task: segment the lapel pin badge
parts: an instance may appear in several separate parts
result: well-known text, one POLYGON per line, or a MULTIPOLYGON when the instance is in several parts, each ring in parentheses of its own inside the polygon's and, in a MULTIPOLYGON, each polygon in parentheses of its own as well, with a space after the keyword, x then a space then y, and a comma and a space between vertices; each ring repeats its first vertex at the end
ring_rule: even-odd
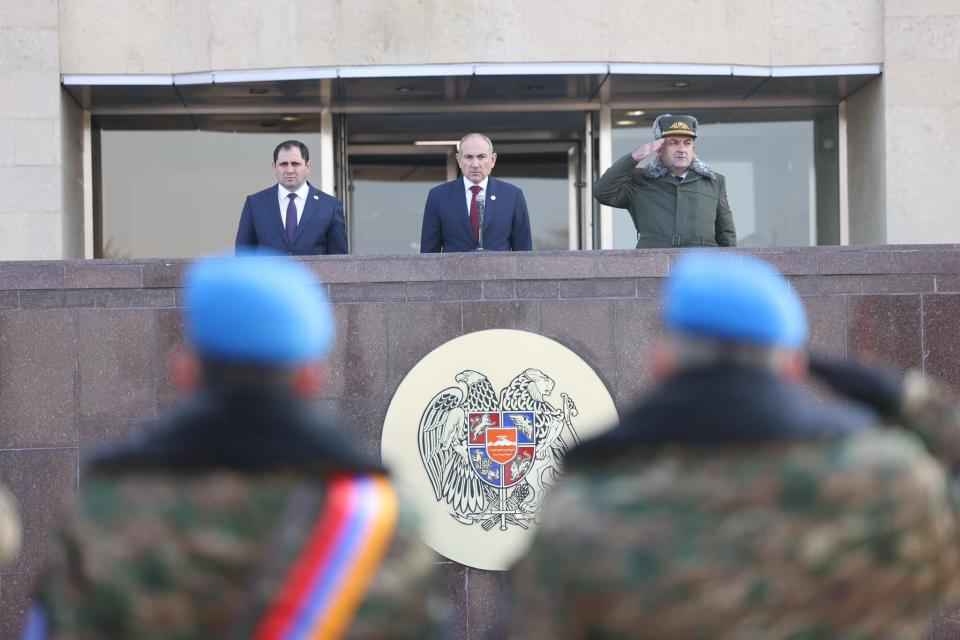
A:
POLYGON ((313 197, 316 201, 317 200, 319 199, 319 196, 315 194, 313 197))
POLYGON ((496 199, 496 195, 492 195, 491 194, 490 199, 495 201, 496 199))

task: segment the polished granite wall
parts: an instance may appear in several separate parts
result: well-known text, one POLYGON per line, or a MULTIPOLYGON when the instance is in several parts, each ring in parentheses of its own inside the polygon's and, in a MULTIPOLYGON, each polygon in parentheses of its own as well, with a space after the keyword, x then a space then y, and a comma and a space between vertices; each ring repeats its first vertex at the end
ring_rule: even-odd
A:
MULTIPOLYGON (((182 339, 180 281, 189 261, 0 262, 0 481, 11 488, 19 500, 25 523, 26 543, 20 558, 0 572, 0 638, 17 637, 28 589, 40 564, 45 540, 62 503, 77 488, 80 460, 98 445, 129 432, 143 417, 156 415, 176 398, 166 374, 166 360, 182 339)), ((622 413, 650 383, 643 358, 657 330, 658 290, 677 252, 670 250, 633 251, 316 258, 304 260, 326 284, 335 305, 339 335, 321 405, 352 430, 366 449, 377 453, 381 423, 392 394, 407 371, 431 349, 463 333, 490 328, 513 328, 537 332, 567 345, 593 367, 609 387, 622 413)), ((960 390, 960 246, 912 246, 753 250, 786 273, 804 300, 810 316, 813 347, 835 353, 879 358, 903 367, 920 367, 960 390)), ((444 562, 449 589, 457 604, 458 637, 479 637, 487 628, 503 576, 444 562)))

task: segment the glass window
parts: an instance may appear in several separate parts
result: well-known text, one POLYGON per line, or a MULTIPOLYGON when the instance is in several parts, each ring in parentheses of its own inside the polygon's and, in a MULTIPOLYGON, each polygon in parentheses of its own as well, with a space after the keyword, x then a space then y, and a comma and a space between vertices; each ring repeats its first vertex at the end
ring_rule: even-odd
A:
MULTIPOLYGON (((839 203, 836 112, 835 108, 701 111, 677 108, 638 117, 638 110, 614 112, 613 155, 616 160, 652 138, 653 118, 660 113, 688 113, 698 118, 701 127, 696 146, 697 156, 725 177, 740 246, 804 246, 839 243, 839 203)), ((614 248, 633 248, 636 243, 636 230, 626 211, 613 210, 614 248)))
POLYGON ((361 254, 414 253, 419 251, 423 209, 429 189, 460 175, 454 155, 456 142, 465 132, 478 131, 489 136, 494 143, 497 160, 492 176, 521 187, 529 209, 534 250, 569 249, 571 232, 576 233, 579 219, 577 184, 580 174, 580 152, 585 114, 581 111, 514 112, 489 110, 480 112, 463 112, 352 114, 344 116, 342 137, 347 141, 339 161, 348 168, 346 177, 352 252, 361 254))
POLYGON ((246 196, 277 183, 271 166, 273 149, 279 142, 292 137, 303 141, 311 151, 313 166, 311 181, 316 184, 319 172, 320 134, 234 133, 202 131, 105 131, 101 132, 101 210, 103 234, 102 257, 150 258, 155 257, 191 257, 233 250, 240 214, 246 196))
MULTIPOLYGON (((565 250, 569 248, 569 222, 570 194, 568 158, 567 153, 546 153, 514 152, 512 145, 499 155, 494 175, 521 188, 524 194, 530 216, 532 238, 534 250, 565 250)), ((536 144, 525 145, 535 148, 536 144)))
MULTIPOLYGON (((361 254, 419 253, 423 210, 429 189, 447 181, 448 172, 456 166, 454 160, 443 155, 416 153, 414 148, 405 149, 402 145, 385 145, 380 154, 367 155, 373 145, 366 145, 363 154, 349 155, 351 206, 352 253, 361 254)), ((570 153, 551 150, 560 147, 569 147, 571 143, 513 143, 496 147, 498 158, 492 176, 515 185, 523 190, 530 217, 533 245, 536 250, 565 249, 569 248, 570 190, 570 153)))
POLYGON ((423 209, 429 189, 447 180, 445 156, 422 156, 400 155, 380 157, 350 156, 350 167, 353 216, 351 252, 355 254, 390 254, 419 253, 423 209))

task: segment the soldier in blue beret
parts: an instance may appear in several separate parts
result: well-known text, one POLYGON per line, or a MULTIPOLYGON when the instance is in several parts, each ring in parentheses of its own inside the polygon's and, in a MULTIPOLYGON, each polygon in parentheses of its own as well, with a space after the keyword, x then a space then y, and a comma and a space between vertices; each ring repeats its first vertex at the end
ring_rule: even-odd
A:
POLYGON ((800 300, 781 275, 757 258, 705 252, 685 255, 676 263, 665 286, 663 316, 666 332, 651 361, 659 385, 618 427, 570 452, 566 475, 550 494, 531 554, 515 568, 512 625, 514 638, 774 639, 828 638, 832 640, 920 638, 938 604, 956 599, 960 584, 956 512, 947 471, 960 463, 960 421, 956 407, 919 378, 882 375, 851 363, 811 360, 821 378, 850 400, 815 398, 799 384, 808 370, 806 317, 800 300), (884 420, 905 428, 884 428, 884 420))
POLYGON ((85 471, 77 503, 57 533, 27 621, 27 638, 108 638, 113 639, 347 637, 356 638, 416 638, 437 636, 439 602, 432 594, 433 556, 418 540, 383 468, 358 449, 342 428, 317 416, 308 401, 319 391, 323 359, 334 341, 334 319, 323 289, 303 265, 279 257, 246 256, 201 260, 187 274, 184 285, 187 346, 174 360, 174 379, 188 397, 184 404, 133 438, 96 456, 85 471))
POLYGON ((656 119, 653 127, 654 139, 614 163, 594 185, 594 197, 603 204, 628 210, 636 227, 638 248, 689 247, 699 246, 720 247, 736 246, 737 240, 732 214, 728 200, 724 178, 696 156, 695 145, 698 134, 698 122, 693 116, 664 114, 656 119), (638 169, 637 165, 652 156, 654 161, 638 169))

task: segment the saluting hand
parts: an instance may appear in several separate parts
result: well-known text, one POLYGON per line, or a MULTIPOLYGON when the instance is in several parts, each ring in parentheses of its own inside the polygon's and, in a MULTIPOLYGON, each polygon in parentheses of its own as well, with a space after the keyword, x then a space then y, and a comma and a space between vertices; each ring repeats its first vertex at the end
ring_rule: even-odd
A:
POLYGON ((639 163, 651 155, 659 151, 663 143, 663 138, 646 143, 633 151, 631 154, 635 161, 639 163))

